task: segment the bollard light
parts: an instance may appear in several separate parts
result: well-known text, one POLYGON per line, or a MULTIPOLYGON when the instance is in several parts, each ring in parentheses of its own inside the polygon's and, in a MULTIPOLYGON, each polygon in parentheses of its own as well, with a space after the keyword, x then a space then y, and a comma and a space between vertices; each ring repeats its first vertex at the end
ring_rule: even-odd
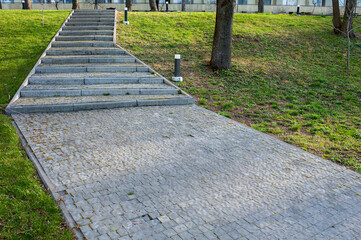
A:
POLYGON ((166 3, 166 12, 170 11, 169 10, 168 5, 169 4, 167 0, 166 3))
POLYGON ((297 5, 297 16, 301 15, 300 14, 300 5, 297 5))
POLYGON ((129 24, 127 13, 128 10, 126 6, 124 9, 124 19, 123 24, 129 24))
POLYGON ((174 77, 173 75, 172 80, 176 82, 180 82, 184 80, 183 79, 180 75, 180 58, 181 58, 179 54, 175 54, 175 66, 174 77))

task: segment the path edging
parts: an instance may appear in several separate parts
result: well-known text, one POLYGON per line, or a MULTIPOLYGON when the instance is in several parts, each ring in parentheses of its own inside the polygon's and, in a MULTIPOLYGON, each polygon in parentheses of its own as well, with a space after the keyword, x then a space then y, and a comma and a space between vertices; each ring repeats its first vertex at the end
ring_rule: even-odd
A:
POLYGON ((64 202, 61 200, 61 196, 60 192, 56 191, 54 184, 52 182, 44 170, 39 161, 33 152, 30 146, 26 140, 18 126, 15 121, 12 121, 12 124, 16 131, 19 137, 21 143, 28 157, 33 164, 45 187, 50 193, 52 197, 56 202, 60 209, 65 221, 68 226, 73 232, 78 239, 84 239, 84 236, 78 228, 75 222, 70 213, 67 209, 64 202))

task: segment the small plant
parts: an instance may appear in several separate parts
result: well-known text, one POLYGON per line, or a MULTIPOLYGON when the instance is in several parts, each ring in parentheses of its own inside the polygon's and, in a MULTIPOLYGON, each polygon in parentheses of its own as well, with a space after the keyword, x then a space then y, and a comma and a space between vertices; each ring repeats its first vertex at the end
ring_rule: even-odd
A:
POLYGON ((232 115, 231 114, 226 112, 218 111, 217 113, 228 118, 232 118, 232 115))
POLYGON ((222 103, 222 110, 228 111, 232 111, 234 108, 234 104, 231 102, 224 102, 226 103, 222 103))
POLYGON ((200 99, 199 99, 198 103, 201 105, 206 105, 207 101, 206 99, 202 98, 200 99))

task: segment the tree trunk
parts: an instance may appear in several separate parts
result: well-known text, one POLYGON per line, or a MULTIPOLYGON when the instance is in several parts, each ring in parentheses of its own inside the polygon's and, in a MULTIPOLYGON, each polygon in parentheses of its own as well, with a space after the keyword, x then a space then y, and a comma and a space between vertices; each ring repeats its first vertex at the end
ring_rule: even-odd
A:
POLYGON ((73 10, 78 9, 79 9, 79 0, 72 0, 72 9, 75 9, 73 10))
POLYGON ((339 0, 332 0, 333 16, 332 22, 333 22, 334 29, 334 33, 339 35, 342 34, 341 29, 342 24, 340 15, 339 0))
POLYGON ((322 6, 325 7, 326 5, 326 0, 322 0, 322 6))
POLYGON ((234 11, 236 4, 236 0, 217 0, 216 16, 216 20, 214 37, 213 41, 212 54, 210 64, 212 68, 216 70, 221 69, 227 69, 231 68, 231 58, 232 36, 232 31, 234 11))
POLYGON ((184 13, 185 9, 185 4, 186 6, 185 0, 182 0, 182 9, 181 9, 184 13))
POLYGON ((258 13, 264 13, 264 0, 259 0, 258 3, 258 13))
POLYGON ((149 0, 150 10, 151 11, 157 11, 158 10, 156 5, 156 1, 154 0, 149 0))
POLYGON ((341 30, 344 34, 342 34, 346 37, 348 37, 348 33, 350 38, 354 38, 355 36, 355 34, 353 30, 352 29, 353 23, 353 19, 354 9, 356 4, 356 0, 347 0, 346 3, 345 9, 341 30))
POLYGON ((156 4, 156 5, 157 10, 161 9, 159 7, 159 0, 155 0, 156 4))
POLYGON ((126 6, 129 12, 130 11, 132 10, 132 0, 126 0, 126 6))
POLYGON ((31 0, 25 0, 25 9, 31 10, 32 8, 32 4, 31 0))

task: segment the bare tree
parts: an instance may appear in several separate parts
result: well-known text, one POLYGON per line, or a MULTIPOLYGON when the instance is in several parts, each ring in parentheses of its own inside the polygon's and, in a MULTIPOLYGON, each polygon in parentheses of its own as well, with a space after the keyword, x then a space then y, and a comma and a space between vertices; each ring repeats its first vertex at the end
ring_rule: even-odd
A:
POLYGON ((258 13, 264 13, 264 0, 258 0, 258 13))
POLYGON ((213 42, 212 52, 210 64, 213 69, 227 69, 231 68, 231 58, 232 36, 232 32, 234 11, 236 4, 236 0, 217 0, 216 15, 216 20, 214 37, 213 42))
POLYGON ((132 0, 126 0, 126 6, 129 12, 130 11, 132 10, 132 0))
POLYGON ((149 0, 150 10, 151 11, 158 11, 157 5, 156 4, 156 0, 149 0))
POLYGON ((339 0, 332 0, 333 14, 333 20, 334 33, 346 37, 354 38, 355 36, 352 25, 353 25, 353 17, 354 11, 356 4, 356 0, 346 0, 346 4, 344 14, 343 20, 341 20, 340 10, 339 5, 339 0))
POLYGON ((27 9, 31 10, 32 8, 32 4, 31 0, 25 0, 25 9, 27 9))
POLYGON ((181 10, 184 11, 185 11, 185 4, 186 6, 185 0, 182 0, 182 2, 181 6, 182 6, 181 10))
POLYGON ((73 10, 78 9, 79 9, 79 0, 72 0, 72 9, 75 9, 73 10))

